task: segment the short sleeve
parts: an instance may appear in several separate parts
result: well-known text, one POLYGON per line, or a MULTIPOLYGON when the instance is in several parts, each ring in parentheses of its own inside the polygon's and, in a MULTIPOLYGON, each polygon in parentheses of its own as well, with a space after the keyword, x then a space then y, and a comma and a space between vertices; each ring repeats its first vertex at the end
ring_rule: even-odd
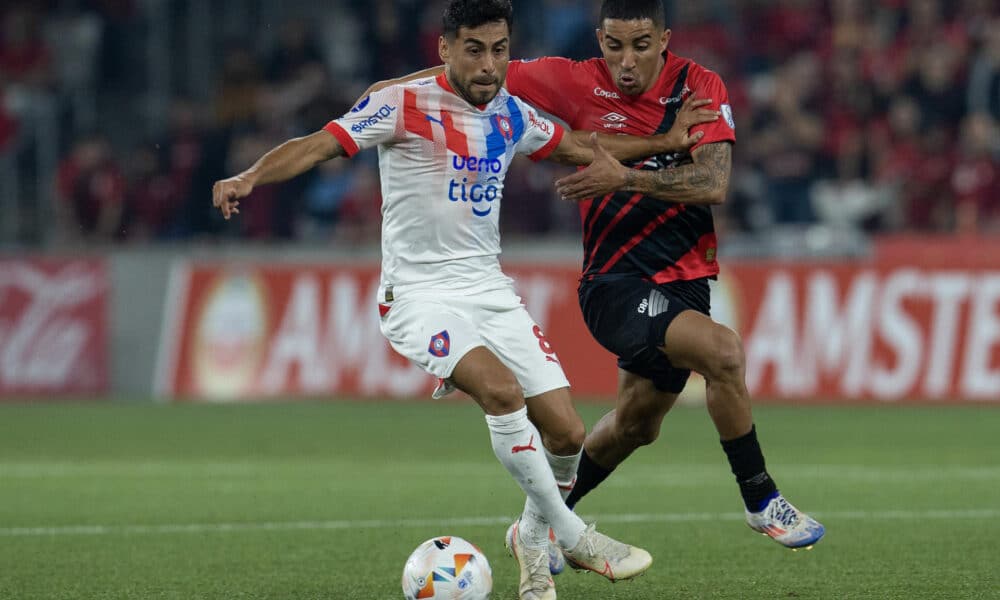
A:
POLYGON ((396 137, 397 127, 401 111, 401 100, 403 88, 399 86, 391 86, 373 93, 360 101, 351 111, 340 118, 329 122, 323 129, 335 137, 351 158, 361 150, 393 141, 396 137))
POLYGON ((515 99, 523 122, 523 133, 516 145, 516 153, 527 154, 531 160, 538 161, 547 157, 559 144, 565 134, 564 129, 559 125, 540 115, 536 110, 519 100, 515 99))
POLYGON ((509 92, 541 110, 570 124, 576 116, 580 106, 579 102, 581 77, 579 71, 583 68, 582 64, 565 58, 555 57, 545 57, 533 60, 515 60, 510 62, 506 78, 506 87, 509 92))
POLYGON ((698 72, 698 76, 696 80, 691 81, 689 85, 698 98, 712 98, 712 103, 701 108, 720 111, 722 117, 713 122, 693 126, 690 131, 692 134, 700 131, 704 131, 704 136, 691 150, 692 152, 699 147, 708 144, 722 142, 735 142, 735 122, 726 87, 719 76, 714 72, 702 69, 698 72))

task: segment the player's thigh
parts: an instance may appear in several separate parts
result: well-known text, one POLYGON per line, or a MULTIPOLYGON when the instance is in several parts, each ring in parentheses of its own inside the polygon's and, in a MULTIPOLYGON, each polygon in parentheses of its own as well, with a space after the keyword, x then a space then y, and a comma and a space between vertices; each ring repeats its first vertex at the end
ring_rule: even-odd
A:
POLYGON ((442 379, 450 378, 459 362, 471 349, 487 345, 478 329, 473 316, 458 308, 430 299, 411 299, 390 303, 388 311, 382 317, 380 324, 381 331, 390 343, 394 350, 431 374, 442 379))
POLYGON ((521 387, 513 373, 493 352, 484 346, 480 346, 471 349, 464 355, 453 370, 450 378, 454 385, 474 398, 487 414, 496 415, 507 414, 521 409, 525 402, 521 387))
POLYGON ((657 346, 657 339, 655 318, 657 314, 650 309, 649 298, 656 290, 655 284, 636 278, 625 279, 583 284, 580 291, 580 305, 584 320, 593 337, 605 348, 619 358, 629 359, 641 353, 648 348, 657 346))
POLYGON ((600 344, 617 356, 619 368, 651 381, 658 390, 678 394, 685 387, 690 371, 671 364, 661 349, 666 330, 679 313, 689 309, 692 302, 688 294, 674 294, 671 288, 637 278, 629 278, 586 284, 581 288, 580 301, 584 319, 591 333, 600 344))
POLYGON ((743 360, 742 342, 737 334, 729 328, 714 321, 706 315, 693 311, 686 311, 673 320, 665 333, 663 350, 670 362, 678 367, 693 370, 708 377, 728 368, 742 368, 743 360))
POLYGON ((494 298, 489 311, 483 311, 484 317, 480 325, 480 331, 488 346, 512 371, 522 386, 525 398, 532 398, 560 388, 568 388, 569 384, 554 348, 541 329, 515 295, 510 291, 510 295, 502 294, 494 298))
POLYGON ((511 369, 523 387, 530 418, 542 434, 545 445, 552 452, 558 455, 575 454, 582 445, 585 429, 583 422, 573 406, 569 389, 569 384, 554 348, 542 330, 515 296, 496 298, 497 310, 491 313, 484 323, 484 336, 491 347, 511 369))
POLYGON ((395 350, 436 377, 451 380, 458 388, 467 393, 489 414, 506 414, 520 409, 524 404, 523 393, 515 375, 489 347, 482 334, 476 307, 470 303, 454 302, 447 304, 431 299, 411 299, 392 303, 381 321, 382 332, 395 350))

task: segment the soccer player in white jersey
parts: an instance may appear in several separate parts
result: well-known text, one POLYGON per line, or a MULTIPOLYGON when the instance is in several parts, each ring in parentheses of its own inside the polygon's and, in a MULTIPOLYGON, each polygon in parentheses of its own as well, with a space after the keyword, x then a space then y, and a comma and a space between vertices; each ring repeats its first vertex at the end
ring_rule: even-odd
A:
MULTIPOLYGON (((585 429, 571 402, 567 381, 554 350, 522 304, 499 264, 499 213, 506 171, 515 153, 572 164, 589 164, 594 156, 591 134, 569 134, 503 89, 509 58, 510 0, 450 0, 438 49, 447 71, 440 76, 388 87, 363 99, 350 112, 314 134, 288 141, 270 151, 245 172, 214 184, 213 203, 228 220, 256 186, 290 179, 329 159, 353 155, 362 149, 378 146, 383 198, 382 268, 378 299, 382 332, 396 350, 437 377, 468 393, 484 409, 494 453, 528 496, 523 512, 507 541, 520 566, 519 598, 533 600, 556 598, 547 549, 550 526, 556 542, 574 564, 614 580, 631 578, 645 571, 653 561, 646 551, 611 539, 587 525, 563 503, 577 470, 585 429)), ((627 159, 677 149, 677 133, 647 138, 602 136, 601 144, 618 158, 627 159)), ((683 145, 693 144, 682 124, 683 145)))

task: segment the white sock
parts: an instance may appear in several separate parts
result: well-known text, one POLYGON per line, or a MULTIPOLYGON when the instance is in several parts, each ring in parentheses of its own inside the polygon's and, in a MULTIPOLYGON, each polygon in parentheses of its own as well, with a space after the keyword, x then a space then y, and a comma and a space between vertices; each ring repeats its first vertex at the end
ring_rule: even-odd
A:
MULTIPOLYGON (((565 456, 558 456, 549 452, 547 448, 543 448, 548 463, 552 471, 561 496, 564 502, 570 493, 575 482, 577 470, 582 453, 582 447, 575 455, 565 456)), ((550 525, 530 496, 526 500, 520 526, 526 544, 530 538, 532 543, 537 543, 539 537, 547 543, 550 525)))
POLYGON ((559 456, 552 454, 545 448, 546 457, 558 486, 562 497, 564 501, 570 494, 576 481, 576 476, 582 453, 582 446, 576 454, 567 456, 559 456))
POLYGON ((586 527, 582 520, 566 506, 560 494, 551 468, 545 456, 540 434, 527 417, 527 407, 513 413, 497 416, 485 415, 495 455, 514 478, 527 495, 532 507, 529 512, 527 504, 520 526, 520 537, 524 543, 536 546, 547 544, 549 526, 553 528, 558 544, 567 549, 575 546, 586 527))

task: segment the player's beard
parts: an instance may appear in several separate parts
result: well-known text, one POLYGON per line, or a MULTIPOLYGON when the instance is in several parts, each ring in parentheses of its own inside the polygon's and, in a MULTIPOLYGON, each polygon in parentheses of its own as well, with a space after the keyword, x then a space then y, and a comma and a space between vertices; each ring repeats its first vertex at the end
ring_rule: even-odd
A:
POLYGON ((496 80, 490 80, 488 89, 480 85, 473 85, 477 83, 485 83, 485 80, 479 80, 471 79, 466 82, 456 85, 457 90, 461 96, 473 105, 483 105, 487 104, 493 100, 499 92, 500 82, 496 80))

